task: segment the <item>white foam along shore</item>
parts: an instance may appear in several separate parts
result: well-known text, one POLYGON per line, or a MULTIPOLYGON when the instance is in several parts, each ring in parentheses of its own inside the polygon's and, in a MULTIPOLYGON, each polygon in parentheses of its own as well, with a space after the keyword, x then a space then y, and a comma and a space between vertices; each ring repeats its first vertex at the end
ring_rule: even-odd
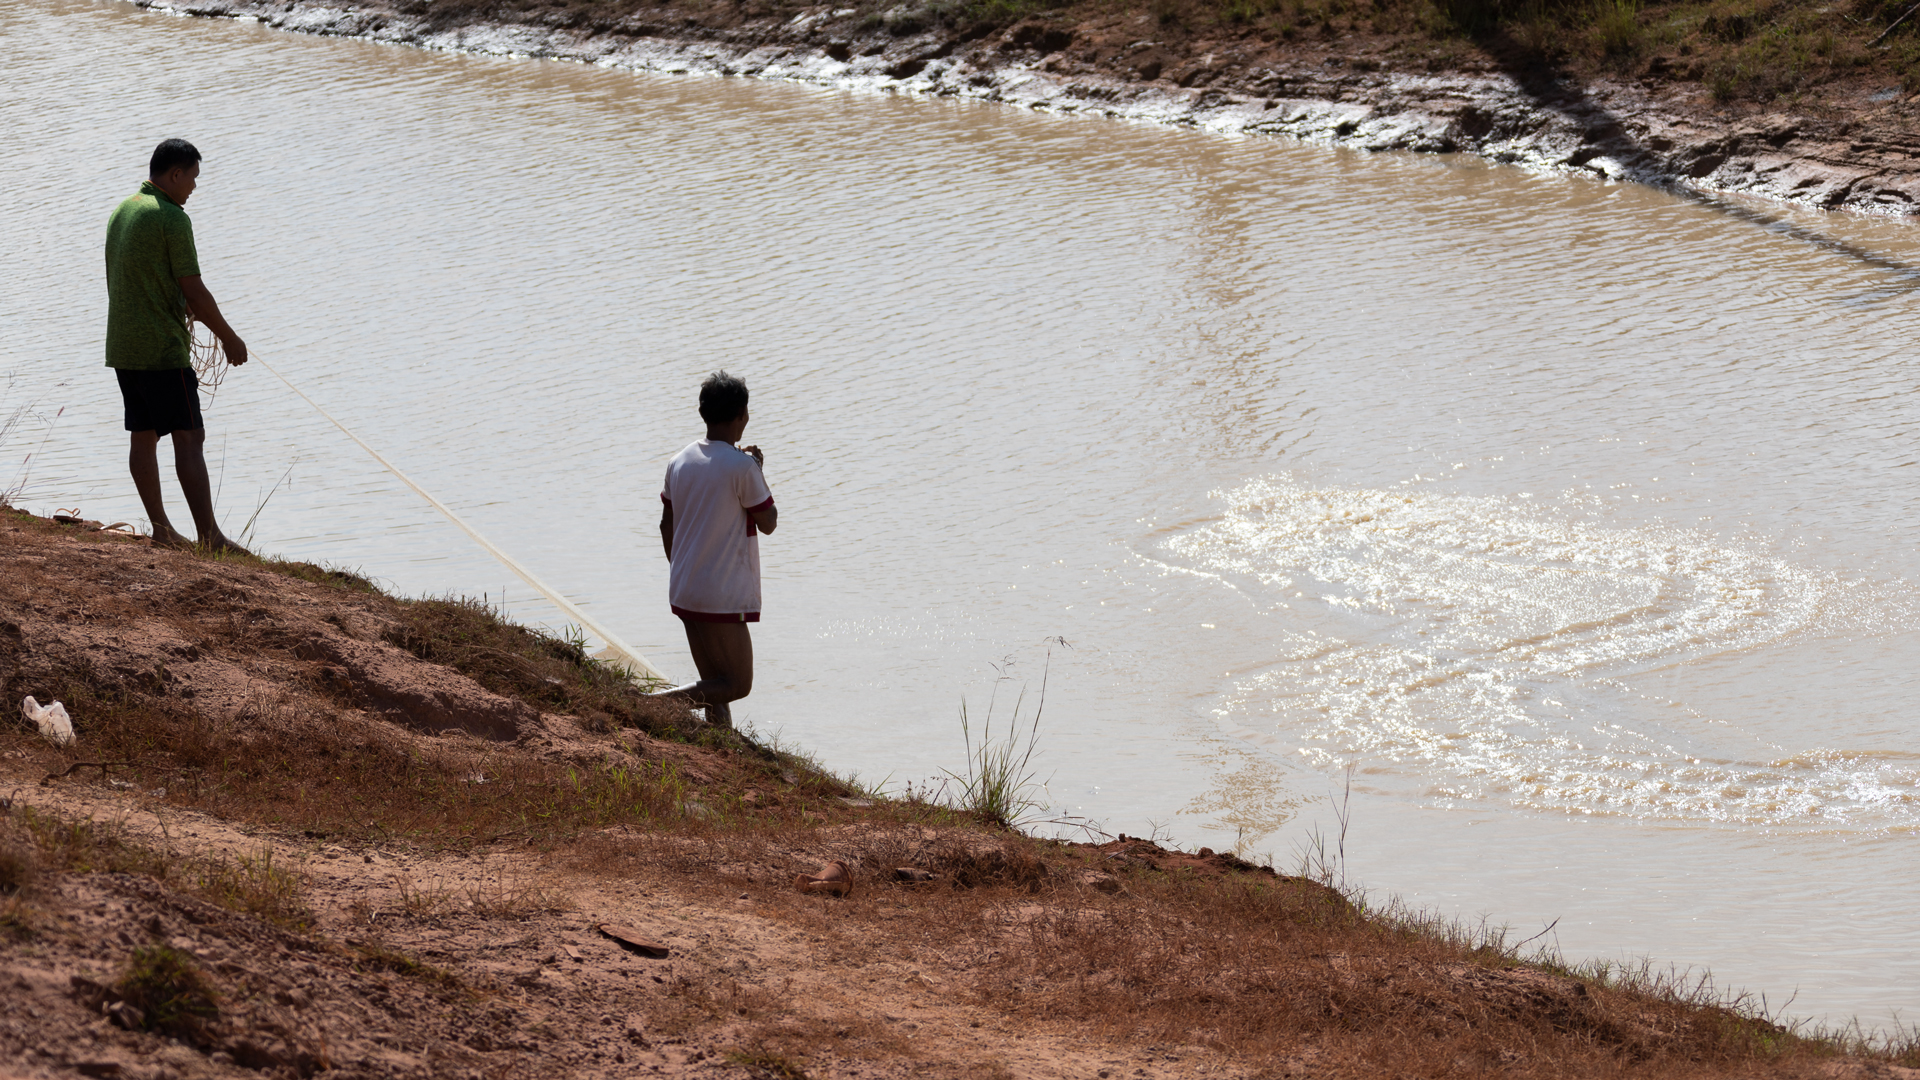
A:
POLYGON ((819 7, 784 21, 765 21, 725 30, 635 15, 591 23, 560 12, 524 12, 520 18, 439 23, 419 3, 415 14, 382 4, 338 8, 324 3, 206 0, 182 6, 135 0, 138 6, 196 16, 251 19, 287 31, 354 38, 432 49, 572 61, 649 72, 757 77, 879 92, 899 92, 988 101, 1052 112, 1199 128, 1218 133, 1272 135, 1372 151, 1465 152, 1528 168, 1650 184, 1699 198, 1737 194, 1820 208, 1893 215, 1920 213, 1920 139, 1892 129, 1878 134, 1792 114, 1712 115, 1674 93, 1633 84, 1529 88, 1503 73, 1398 73, 1364 61, 1247 66, 1228 53, 1204 57, 1219 69, 1198 88, 1187 78, 1122 78, 1061 61, 1073 33, 1028 21, 973 40, 941 26, 901 36, 882 19, 849 8, 819 7))

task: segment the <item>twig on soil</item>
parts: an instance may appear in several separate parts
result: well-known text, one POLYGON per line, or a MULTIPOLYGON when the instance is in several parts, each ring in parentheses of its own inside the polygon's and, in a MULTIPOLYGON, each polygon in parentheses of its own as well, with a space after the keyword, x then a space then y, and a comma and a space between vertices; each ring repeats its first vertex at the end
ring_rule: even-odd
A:
POLYGON ((99 767, 102 771, 103 780, 106 776, 108 768, 118 766, 135 768, 156 769, 163 771, 179 771, 179 770, 129 761, 81 761, 72 764, 61 772, 48 774, 40 783, 44 785, 54 780, 63 778, 84 767, 99 767))
POLYGON ((1879 44, 1909 17, 1920 10, 1920 1, 1912 5, 1882 32, 1866 45, 1867 49, 1879 44))

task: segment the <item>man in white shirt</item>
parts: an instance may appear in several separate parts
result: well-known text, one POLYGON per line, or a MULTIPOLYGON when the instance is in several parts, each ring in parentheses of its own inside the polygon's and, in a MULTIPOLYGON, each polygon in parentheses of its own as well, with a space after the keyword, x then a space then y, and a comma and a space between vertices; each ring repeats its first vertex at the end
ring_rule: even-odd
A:
POLYGON ((705 708, 708 722, 731 727, 729 703, 746 697, 751 690, 753 658, 748 624, 759 621, 761 604, 758 534, 774 532, 778 514, 762 473, 763 455, 758 446, 737 447, 749 419, 747 386, 740 378, 718 370, 701 384, 699 411, 706 424, 706 437, 687 446, 669 462, 662 494, 661 536, 671 566, 669 596, 672 611, 682 619, 699 680, 664 692, 705 708))

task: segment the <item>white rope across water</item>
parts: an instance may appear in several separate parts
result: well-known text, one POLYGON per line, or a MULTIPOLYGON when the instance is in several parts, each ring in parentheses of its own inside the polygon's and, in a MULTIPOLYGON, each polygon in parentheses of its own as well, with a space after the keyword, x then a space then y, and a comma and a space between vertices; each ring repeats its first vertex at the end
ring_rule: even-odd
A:
POLYGON ((403 483, 413 490, 525 582, 545 597, 576 623, 607 644, 595 658, 623 665, 636 677, 666 681, 666 676, 638 653, 597 623, 570 601, 549 587, 513 558, 492 543, 448 507, 407 476, 269 364, 256 352, 250 351, 249 359, 259 363, 403 483))

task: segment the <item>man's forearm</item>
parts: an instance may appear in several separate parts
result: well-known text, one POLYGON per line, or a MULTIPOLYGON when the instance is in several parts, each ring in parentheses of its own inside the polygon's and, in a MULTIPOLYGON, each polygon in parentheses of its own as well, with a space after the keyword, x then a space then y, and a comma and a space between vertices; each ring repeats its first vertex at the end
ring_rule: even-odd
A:
POLYGON ((178 279, 189 311, 195 319, 207 327, 224 342, 238 337, 223 317, 213 296, 198 276, 178 279))

